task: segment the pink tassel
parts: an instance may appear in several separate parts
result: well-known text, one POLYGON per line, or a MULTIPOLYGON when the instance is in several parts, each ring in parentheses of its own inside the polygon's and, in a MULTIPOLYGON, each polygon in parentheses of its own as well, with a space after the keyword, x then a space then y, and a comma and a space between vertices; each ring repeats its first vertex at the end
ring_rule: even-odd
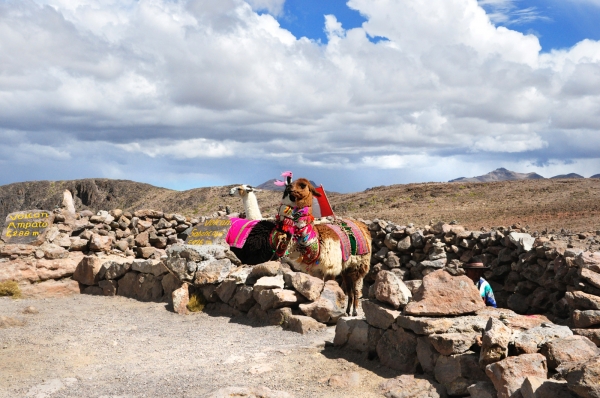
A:
POLYGON ((286 171, 282 173, 281 176, 284 177, 292 177, 293 173, 290 171, 286 171))
POLYGON ((277 180, 273 182, 275 183, 274 184, 277 186, 284 186, 287 184, 283 181, 277 180))

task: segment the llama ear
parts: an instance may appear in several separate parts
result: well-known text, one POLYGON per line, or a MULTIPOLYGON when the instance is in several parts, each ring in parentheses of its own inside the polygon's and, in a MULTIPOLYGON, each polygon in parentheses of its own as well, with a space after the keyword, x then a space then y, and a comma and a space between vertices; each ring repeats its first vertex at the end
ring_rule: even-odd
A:
POLYGON ((290 172, 290 176, 289 174, 286 178, 286 183, 287 185, 291 185, 292 181, 292 176, 290 172))
POLYGON ((321 194, 317 191, 316 190, 312 185, 311 183, 309 186, 310 191, 313 195, 313 196, 317 197, 321 197, 321 194))
POLYGON ((261 192, 264 190, 261 189, 253 188, 253 192, 261 192))

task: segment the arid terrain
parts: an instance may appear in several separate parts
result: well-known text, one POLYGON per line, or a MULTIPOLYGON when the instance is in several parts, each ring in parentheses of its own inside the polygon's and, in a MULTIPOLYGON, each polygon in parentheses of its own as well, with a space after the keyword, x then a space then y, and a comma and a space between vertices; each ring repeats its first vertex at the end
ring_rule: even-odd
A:
MULTIPOLYGON (((600 229, 600 178, 580 179, 543 179, 478 183, 423 183, 374 187, 361 192, 344 194, 332 193, 328 195, 337 215, 368 219, 378 218, 406 224, 411 222, 420 227, 432 221, 455 221, 472 229, 486 228, 519 223, 533 231, 568 229, 577 232, 594 231, 600 229)), ((99 179, 50 182, 44 181, 11 184, 0 187, 0 219, 4 218, 9 212, 36 208, 51 209, 61 204, 63 190, 68 189, 73 192, 77 209, 106 210, 117 208, 128 210, 149 208, 192 216, 209 215, 229 205, 233 212, 243 211, 241 199, 226 196, 232 186, 199 188, 185 191, 176 191, 130 181, 99 179)), ((264 214, 274 214, 281 192, 265 190, 257 194, 258 200, 264 214)))
POLYGON ((283 330, 278 326, 260 326, 252 324, 246 317, 231 318, 199 313, 184 316, 165 310, 165 303, 145 303, 122 297, 77 296, 37 300, 15 300, 0 296, 0 398, 33 397, 41 398, 122 397, 204 397, 226 387, 244 387, 247 391, 260 386, 287 393, 293 397, 380 397, 379 384, 399 373, 368 359, 366 353, 350 352, 326 345, 333 337, 334 327, 304 335, 283 330), (40 313, 22 313, 28 306, 34 306, 40 313), (7 318, 18 324, 5 328, 7 318))

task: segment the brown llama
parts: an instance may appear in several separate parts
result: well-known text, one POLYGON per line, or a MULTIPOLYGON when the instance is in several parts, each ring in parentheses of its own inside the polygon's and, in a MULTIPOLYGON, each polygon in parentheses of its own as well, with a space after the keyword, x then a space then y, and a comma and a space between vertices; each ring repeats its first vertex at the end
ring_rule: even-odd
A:
MULTIPOLYGON (((307 259, 305 249, 297 239, 292 239, 288 248, 288 254, 285 259, 293 268, 325 280, 335 279, 339 275, 342 279, 342 286, 348 297, 346 313, 349 314, 352 307, 352 315, 356 317, 359 300, 362 296, 363 279, 370 269, 371 251, 371 243, 370 232, 365 224, 356 220, 336 219, 333 224, 313 224, 312 226, 318 234, 318 245, 317 256, 307 259), (362 254, 352 254, 344 251, 340 235, 344 237, 344 232, 350 229, 349 225, 353 225, 354 238, 362 243, 362 254)), ((312 218, 312 204, 313 196, 320 196, 307 179, 301 178, 286 187, 287 194, 297 209, 303 210, 303 215, 310 214, 307 220, 312 218)))

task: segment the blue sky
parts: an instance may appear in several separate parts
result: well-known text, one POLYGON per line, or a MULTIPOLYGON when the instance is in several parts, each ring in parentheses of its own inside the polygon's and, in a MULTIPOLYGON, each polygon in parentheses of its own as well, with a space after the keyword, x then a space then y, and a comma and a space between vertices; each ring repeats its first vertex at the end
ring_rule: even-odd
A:
MULTIPOLYGON (((496 25, 506 27, 526 34, 531 33, 537 36, 544 52, 554 49, 569 48, 584 39, 600 40, 600 3, 580 1, 558 0, 520 0, 483 3, 483 7, 491 14, 500 11, 507 20, 495 21, 496 25)), ((276 17, 280 25, 298 37, 305 37, 327 43, 327 36, 323 27, 324 15, 333 14, 346 30, 359 27, 368 19, 357 11, 347 6, 347 0, 286 0, 281 14, 276 17)), ((372 39, 377 42, 377 37, 372 39)))
POLYGON ((600 9, 600 0, 347 0, 1 0, 0 5, 0 184, 41 179, 56 180, 94 177, 128 179, 176 189, 239 183, 259 184, 288 170, 321 183, 328 189, 340 192, 360 191, 373 186, 416 182, 439 181, 483 174, 502 166, 517 172, 536 172, 546 177, 573 172, 586 176, 600 173, 600 9))

